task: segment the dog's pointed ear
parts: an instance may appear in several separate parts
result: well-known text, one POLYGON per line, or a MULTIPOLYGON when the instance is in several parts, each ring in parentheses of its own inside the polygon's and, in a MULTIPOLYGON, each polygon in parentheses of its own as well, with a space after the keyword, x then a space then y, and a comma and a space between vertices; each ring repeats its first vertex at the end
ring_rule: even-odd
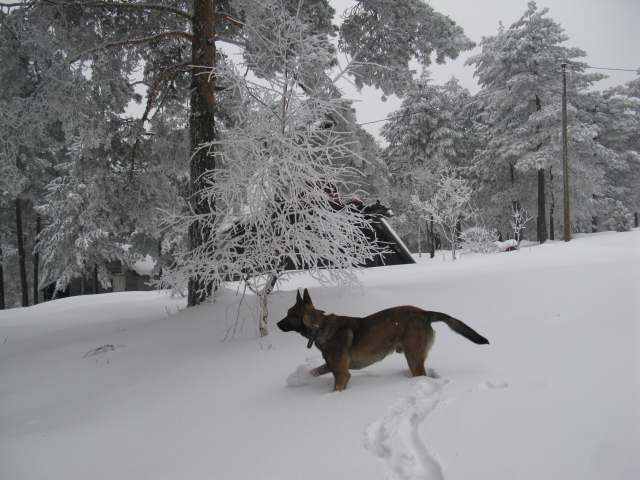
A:
POLYGON ((305 288, 304 292, 304 296, 303 300, 305 304, 310 305, 312 305, 312 301, 310 295, 308 291, 309 290, 305 288))
POLYGON ((300 294, 300 293, 299 289, 297 292, 296 303, 298 305, 303 303, 303 300, 300 294))

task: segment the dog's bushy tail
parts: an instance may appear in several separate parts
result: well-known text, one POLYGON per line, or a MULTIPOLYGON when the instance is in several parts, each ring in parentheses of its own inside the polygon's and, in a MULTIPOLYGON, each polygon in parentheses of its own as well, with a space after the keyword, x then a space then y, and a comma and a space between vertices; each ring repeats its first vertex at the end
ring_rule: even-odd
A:
POLYGON ((432 322, 441 321, 445 323, 455 332, 463 336, 476 344, 489 344, 489 341, 463 322, 448 315, 437 312, 431 312, 429 320, 432 322))

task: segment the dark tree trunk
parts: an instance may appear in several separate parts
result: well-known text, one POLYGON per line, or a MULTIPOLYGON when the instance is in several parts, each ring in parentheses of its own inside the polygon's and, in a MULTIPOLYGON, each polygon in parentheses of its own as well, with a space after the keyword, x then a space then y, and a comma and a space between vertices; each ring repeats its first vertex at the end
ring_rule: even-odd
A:
POLYGON ((571 241, 570 203, 569 177, 568 160, 568 139, 567 116, 567 102, 566 79, 566 63, 562 63, 562 78, 563 82, 562 99, 562 135, 563 183, 563 238, 565 242, 571 241))
POLYGON ((80 290, 80 294, 85 296, 87 288, 86 279, 86 264, 87 263, 83 262, 82 270, 80 279, 81 281, 80 290))
POLYGON ((428 241, 430 259, 435 257, 435 237, 433 227, 433 217, 432 215, 430 222, 429 221, 425 222, 427 223, 428 235, 428 241))
POLYGON ((94 294, 98 294, 98 264, 94 262, 93 275, 93 292, 94 294))
MULTIPOLYGON (((194 0, 194 7, 192 29, 192 58, 194 67, 192 69, 190 114, 189 120, 191 157, 190 162, 190 203, 193 215, 201 215, 210 213, 212 207, 198 195, 205 185, 203 174, 215 168, 215 160, 209 148, 201 148, 203 144, 215 141, 214 91, 215 87, 215 77, 209 74, 208 69, 214 66, 216 49, 215 44, 215 0, 194 0)), ((198 278, 190 278, 188 286, 188 305, 193 306, 200 303, 213 293, 213 285, 198 278)), ((189 227, 189 248, 193 251, 204 244, 212 233, 197 221, 189 227)))
POLYGON ((38 237, 41 231, 41 216, 38 214, 36 217, 36 233, 34 250, 33 261, 33 303, 35 306, 39 302, 38 298, 39 288, 39 255, 38 246, 39 242, 38 237))
POLYGON ((29 306, 29 301, 26 262, 22 222, 21 202, 19 198, 16 198, 15 203, 16 224, 17 240, 19 271, 19 277, 21 289, 21 305, 25 307, 29 306))
POLYGON ((639 224, 638 223, 638 212, 635 212, 634 215, 634 227, 637 228, 638 228, 639 224))
POLYGON ((436 251, 438 247, 438 245, 436 245, 436 234, 433 229, 433 215, 431 215, 431 222, 430 226, 431 236, 431 248, 429 251, 429 258, 432 258, 436 256, 436 251))
POLYGON ((538 171, 538 201, 537 224, 537 239, 541 244, 547 242, 546 212, 545 203, 546 205, 545 190, 545 170, 541 167, 538 171))
POLYGON ((552 166, 549 170, 550 182, 549 180, 551 195, 550 207, 549 222, 549 231, 550 235, 549 237, 551 241, 555 240, 554 227, 554 213, 555 201, 553 191, 553 183, 552 166))
POLYGON ((3 266, 4 260, 2 254, 2 247, 0 242, 0 310, 4 310, 6 308, 5 299, 4 277, 4 273, 3 266))

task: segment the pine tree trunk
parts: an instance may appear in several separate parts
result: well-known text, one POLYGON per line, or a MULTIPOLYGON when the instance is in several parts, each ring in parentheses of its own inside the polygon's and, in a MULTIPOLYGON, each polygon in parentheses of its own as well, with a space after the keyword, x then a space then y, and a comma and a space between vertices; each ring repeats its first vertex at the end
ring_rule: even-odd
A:
POLYGON ((39 257, 38 244, 39 242, 38 237, 41 231, 41 216, 37 213, 36 220, 36 234, 34 251, 33 260, 33 304, 35 305, 39 303, 38 297, 39 291, 39 257))
POLYGON ((93 275, 93 292, 94 294, 98 294, 98 264, 94 262, 93 275))
POLYGON ((86 286, 87 288, 86 281, 86 264, 83 260, 83 263, 81 275, 80 279, 81 281, 80 294, 85 296, 86 292, 86 286))
POLYGON ((0 243, 0 310, 4 310, 6 308, 5 299, 4 276, 4 272, 3 265, 4 261, 2 253, 2 249, 1 242, 0 243))
POLYGON ((537 240, 542 244, 547 241, 546 212, 545 203, 546 205, 545 190, 545 170, 541 167, 538 171, 538 201, 537 224, 537 240))
POLYGON ((434 258, 435 254, 435 241, 433 229, 433 219, 431 219, 431 226, 429 221, 426 221, 427 233, 427 244, 429 251, 430 258, 434 258))
POLYGON ((549 239, 553 241, 555 240, 554 225, 554 214, 555 200, 553 190, 553 182, 552 167, 550 167, 549 172, 550 181, 549 182, 550 186, 551 198, 550 204, 549 225, 549 239))
MULTIPOLYGON (((215 160, 209 148, 201 148, 201 144, 215 141, 214 91, 215 87, 215 77, 206 70, 214 66, 216 49, 215 44, 215 0, 194 0, 194 7, 192 27, 192 58, 193 64, 191 82, 191 95, 189 125, 190 131, 190 204, 193 214, 202 215, 210 213, 210 206, 199 195, 205 185, 203 174, 215 168, 215 160)), ((198 305, 213 293, 213 285, 198 278, 190 278, 188 285, 188 306, 198 305)), ((197 221, 189 227, 189 247, 192 251, 204 244, 212 233, 197 221)))
POLYGON ((16 198, 15 203, 16 224, 17 240, 19 271, 19 277, 21 289, 21 305, 25 307, 29 306, 28 284, 27 279, 26 259, 21 214, 22 216, 21 207, 21 203, 19 198, 16 198))
POLYGON ((434 258, 435 256, 435 252, 437 247, 436 243, 436 239, 434 229, 434 221, 433 216, 431 216, 430 223, 430 239, 431 243, 430 250, 430 258, 434 258))

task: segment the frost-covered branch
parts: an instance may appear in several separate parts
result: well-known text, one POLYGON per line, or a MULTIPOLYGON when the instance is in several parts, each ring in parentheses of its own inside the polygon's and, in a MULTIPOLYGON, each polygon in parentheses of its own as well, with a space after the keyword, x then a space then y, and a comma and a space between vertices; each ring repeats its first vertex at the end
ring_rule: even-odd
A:
POLYGON ((59 0, 45 0, 46 3, 64 7, 69 6, 97 7, 102 8, 127 9, 152 10, 175 14, 184 18, 190 21, 193 19, 191 14, 173 6, 142 2, 137 3, 112 2, 99 0, 93 1, 83 2, 59 0))
POLYGON ((512 215, 510 223, 512 228, 514 232, 514 238, 516 239, 518 246, 518 250, 520 247, 521 233, 525 226, 533 217, 525 210, 521 208, 519 204, 514 204, 512 208, 512 215))
POLYGON ((411 203, 423 212, 423 217, 440 226, 446 238, 452 244, 452 259, 456 260, 456 251, 459 241, 463 217, 471 212, 470 203, 472 196, 472 189, 466 180, 459 178, 454 169, 448 168, 440 177, 437 184, 435 195, 423 201, 416 195, 412 196, 411 203))
MULTIPOLYGON (((160 85, 166 78, 168 76, 173 73, 184 69, 189 68, 190 62, 183 62, 183 63, 171 66, 159 75, 154 82, 148 92, 145 110, 140 120, 140 128, 143 129, 144 125, 147 120, 160 85)), ((140 142, 140 136, 138 135, 135 140, 131 155, 130 161, 129 178, 125 188, 133 181, 136 157, 140 142)))
POLYGON ((190 41, 191 41, 193 37, 190 33, 178 30, 179 31, 170 31, 147 37, 137 38, 130 39, 130 38, 119 41, 107 43, 88 50, 71 59, 69 63, 74 63, 93 53, 106 49, 124 46, 137 45, 147 43, 164 38, 174 36, 182 37, 190 41))

